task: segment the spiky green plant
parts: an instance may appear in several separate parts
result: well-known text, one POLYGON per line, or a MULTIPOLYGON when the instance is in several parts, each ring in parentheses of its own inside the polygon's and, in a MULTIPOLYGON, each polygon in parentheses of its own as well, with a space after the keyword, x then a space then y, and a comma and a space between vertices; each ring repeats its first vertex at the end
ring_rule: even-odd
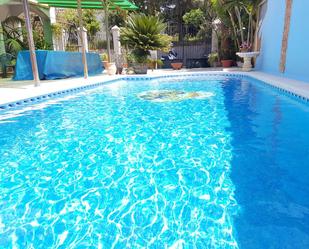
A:
POLYGON ((147 16, 144 14, 134 14, 129 16, 126 27, 122 28, 120 38, 122 44, 127 46, 134 51, 132 51, 135 58, 136 62, 143 63, 147 61, 147 57, 149 54, 149 50, 160 50, 167 51, 170 47, 171 37, 163 33, 166 27, 166 26, 161 19, 155 16, 147 16))

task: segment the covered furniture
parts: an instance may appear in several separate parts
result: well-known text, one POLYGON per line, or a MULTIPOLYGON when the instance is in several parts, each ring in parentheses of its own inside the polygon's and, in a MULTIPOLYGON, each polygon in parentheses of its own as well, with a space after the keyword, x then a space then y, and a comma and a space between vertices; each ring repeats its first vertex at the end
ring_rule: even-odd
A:
MULTIPOLYGON (((47 80, 66 78, 73 77, 82 77, 84 74, 84 68, 82 62, 82 54, 78 52, 51 51, 44 50, 37 50, 36 53, 38 67, 39 77, 42 80, 46 79, 47 80)), ((33 80, 33 76, 31 64, 29 51, 22 51, 18 53, 14 78, 14 80, 33 80)), ((103 67, 100 59, 99 54, 93 53, 87 53, 87 63, 90 75, 94 75, 102 73, 103 67)))

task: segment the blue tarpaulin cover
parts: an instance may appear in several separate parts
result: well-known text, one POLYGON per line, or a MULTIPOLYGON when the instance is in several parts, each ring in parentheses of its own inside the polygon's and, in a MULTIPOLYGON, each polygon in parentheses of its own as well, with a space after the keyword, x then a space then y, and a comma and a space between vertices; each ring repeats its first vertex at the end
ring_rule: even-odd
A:
MULTIPOLYGON (((75 77, 83 76, 84 72, 82 61, 82 54, 78 52, 51 51, 42 50, 38 50, 36 53, 39 75, 41 80, 47 79, 47 80, 64 78, 75 77)), ((14 80, 33 80, 33 78, 29 51, 22 51, 18 53, 14 78, 14 80)), ((102 73, 103 69, 102 63, 100 59, 99 54, 93 53, 87 53, 87 62, 89 75, 94 75, 102 73)))

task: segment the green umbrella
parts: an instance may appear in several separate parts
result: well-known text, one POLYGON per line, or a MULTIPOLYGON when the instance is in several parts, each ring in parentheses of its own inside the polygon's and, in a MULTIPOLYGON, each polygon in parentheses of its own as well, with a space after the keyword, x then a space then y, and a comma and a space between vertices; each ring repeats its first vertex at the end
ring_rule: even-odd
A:
MULTIPOLYGON (((82 17, 81 9, 105 9, 106 27, 106 37, 107 43, 108 61, 110 61, 111 54, 110 51, 110 47, 109 24, 109 15, 108 10, 115 10, 119 9, 124 10, 135 10, 139 8, 128 0, 38 0, 39 3, 46 4, 53 7, 68 8, 77 8, 79 12, 80 21, 79 19, 80 26, 80 30, 82 30, 82 21, 81 17, 82 17)), ((83 62, 85 66, 86 57, 83 55, 83 62)), ((86 79, 88 74, 85 70, 85 77, 86 79)), ((83 40, 81 37, 82 47, 83 45, 83 40)), ((83 46, 83 54, 85 53, 83 46)), ((87 64, 85 68, 87 71, 87 64)))
MULTIPOLYGON (((104 9, 106 17, 106 24, 107 46, 109 58, 110 60, 110 49, 109 38, 108 31, 109 33, 108 24, 108 10, 114 10, 118 9, 127 10, 134 10, 139 8, 128 0, 36 0, 42 4, 46 4, 52 7, 65 8, 73 8, 78 10, 81 40, 82 50, 82 57, 84 68, 84 78, 88 78, 88 70, 86 56, 86 50, 84 45, 84 41, 82 35, 83 30, 82 15, 82 9, 104 9)), ((39 79, 34 46, 30 21, 28 5, 28 0, 22 0, 23 2, 26 22, 28 32, 30 56, 35 83, 35 85, 39 85, 39 79)))
MULTIPOLYGON (((68 8, 77 8, 78 10, 80 29, 81 33, 83 25, 82 22, 82 9, 105 9, 106 25, 107 47, 109 61, 110 59, 110 46, 109 37, 108 32, 109 34, 108 21, 108 10, 122 9, 123 10, 133 10, 137 9, 137 6, 127 0, 38 0, 39 3, 46 4, 53 7, 68 8)), ((84 69, 84 75, 86 79, 88 76, 88 71, 86 59, 86 53, 82 36, 82 32, 81 35, 82 50, 84 69)))
MULTIPOLYGON (((80 0, 81 7, 84 9, 106 9, 106 6, 108 6, 108 9, 116 9, 129 10, 133 10, 137 9, 137 6, 127 0, 108 0, 110 1, 102 0, 80 0)), ((78 0, 38 0, 38 2, 44 4, 48 4, 49 6, 65 8, 78 8, 78 0)))

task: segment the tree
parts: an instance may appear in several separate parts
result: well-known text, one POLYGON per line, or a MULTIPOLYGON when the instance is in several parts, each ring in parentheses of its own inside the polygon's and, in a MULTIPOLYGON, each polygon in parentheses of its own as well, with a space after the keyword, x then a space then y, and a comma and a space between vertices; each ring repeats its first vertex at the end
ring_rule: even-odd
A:
POLYGON ((199 9, 193 9, 185 14, 183 17, 184 22, 189 25, 192 25, 197 28, 201 25, 203 24, 204 20, 204 14, 202 10, 198 8, 199 9))
POLYGON ((122 44, 127 46, 132 49, 132 53, 138 63, 144 63, 147 59, 148 54, 149 56, 149 50, 157 50, 159 49, 164 50, 168 50, 170 45, 171 40, 169 36, 162 33, 166 27, 166 26, 159 17, 155 16, 147 16, 144 14, 134 14, 129 16, 126 27, 121 28, 121 32, 120 39, 122 44))
MULTIPOLYGON (((77 31, 79 27, 79 19, 78 15, 77 10, 73 9, 65 9, 57 14, 57 20, 60 24, 64 30, 66 30, 69 34, 69 39, 73 39, 71 41, 77 42, 77 31)), ((88 34, 88 39, 91 43, 92 42, 96 34, 100 29, 100 24, 96 17, 96 11, 92 10, 84 10, 83 13, 83 22, 88 34)))
POLYGON ((200 3, 200 7, 196 9, 193 9, 186 13, 183 17, 183 19, 186 25, 188 25, 189 29, 189 34, 192 35, 196 36, 196 38, 201 39, 205 39, 211 37, 213 26, 213 21, 215 20, 215 16, 212 11, 212 10, 209 6, 206 1, 202 3, 200 3), (194 31, 193 33, 192 31, 192 27, 194 31))
POLYGON ((176 32, 178 36, 178 41, 182 41, 184 37, 184 23, 183 16, 186 14, 187 10, 195 9, 200 8, 208 4, 209 0, 132 0, 139 8, 139 12, 143 13, 147 15, 157 15, 161 17, 165 22, 177 26, 176 32))
POLYGON ((163 6, 166 1, 162 0, 134 0, 131 2, 133 2, 139 7, 139 11, 147 15, 155 15, 161 12, 161 7, 163 6))
POLYGON ((212 7, 217 14, 220 19, 226 27, 230 27, 233 33, 233 38, 238 48, 240 48, 241 44, 245 43, 252 43, 254 38, 254 34, 257 20, 257 14, 258 6, 262 0, 211 0, 212 4, 212 7))

